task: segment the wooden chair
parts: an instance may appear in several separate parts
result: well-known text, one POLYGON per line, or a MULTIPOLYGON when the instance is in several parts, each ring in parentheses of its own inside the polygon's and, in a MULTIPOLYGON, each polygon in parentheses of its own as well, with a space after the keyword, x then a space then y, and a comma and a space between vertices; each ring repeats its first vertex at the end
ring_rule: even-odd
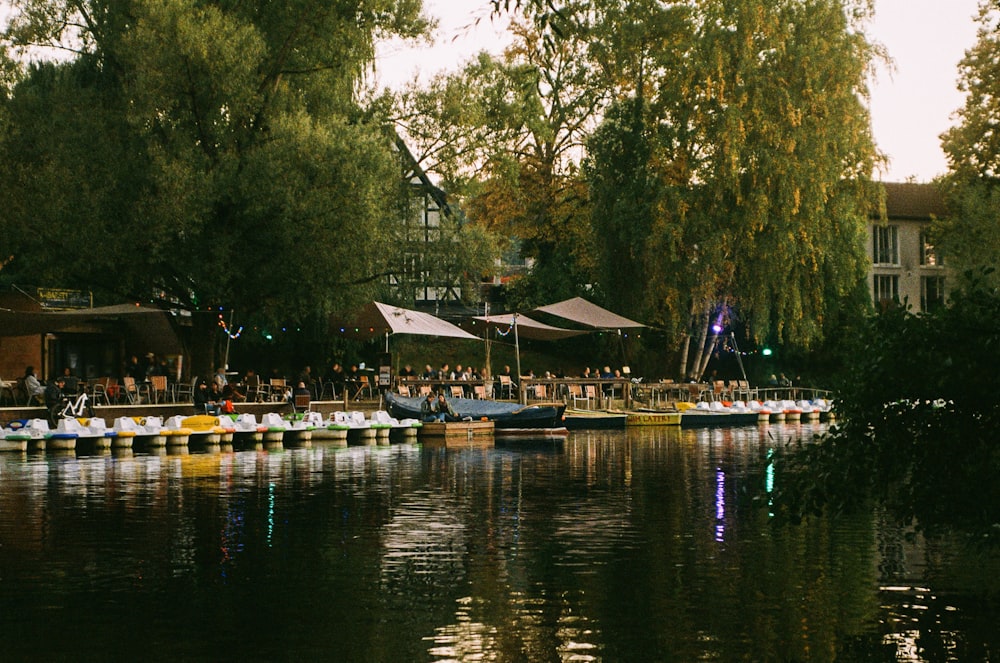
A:
POLYGON ((360 400, 366 393, 369 398, 374 398, 374 394, 371 382, 367 375, 360 375, 358 379, 358 384, 354 400, 360 400))
POLYGON ((169 396, 167 377, 163 375, 154 375, 149 377, 150 381, 151 401, 155 403, 166 402, 169 396))
POLYGON ((247 390, 246 394, 247 402, 265 402, 270 401, 270 393, 269 386, 262 381, 258 375, 255 374, 251 376, 247 376, 245 385, 247 390))
POLYGON ((485 400, 487 399, 486 388, 484 385, 474 385, 474 395, 476 399, 485 400))
POLYGON ((464 393, 464 388, 459 385, 452 385, 450 388, 451 398, 464 398, 465 394, 464 393))
POLYGON ((175 386, 174 401, 180 403, 188 403, 193 402, 194 391, 197 387, 198 377, 193 377, 189 382, 183 383, 179 383, 175 386))
POLYGON ((701 400, 704 393, 707 397, 711 392, 705 389, 704 385, 697 383, 691 383, 687 385, 688 391, 688 398, 689 402, 697 402, 701 400))
POLYGON ((309 394, 295 394, 293 398, 293 408, 295 412, 306 412, 310 410, 311 406, 311 398, 309 394))
POLYGON ((399 384, 397 387, 398 394, 405 397, 411 397, 411 391, 409 385, 403 384, 399 384))
POLYGON ((419 389, 419 393, 422 398, 425 398, 427 394, 432 393, 432 386, 425 384, 424 385, 420 385, 419 389))
POLYGON ((268 396, 270 401, 275 402, 279 401, 285 397, 285 391, 287 387, 287 381, 283 378, 270 378, 268 385, 268 396))
POLYGON ((534 398, 537 400, 543 400, 547 398, 548 391, 547 390, 547 386, 543 384, 535 384, 533 386, 534 398))
POLYGON ((131 404, 141 403, 144 395, 149 401, 150 394, 148 385, 144 383, 137 383, 133 377, 129 376, 124 376, 122 384, 122 391, 127 401, 131 404))
POLYGON ((576 384, 568 384, 570 397, 572 398, 574 409, 582 402, 585 409, 590 409, 592 402, 596 397, 596 391, 592 386, 588 385, 588 393, 585 393, 583 386, 576 384), (593 396, 589 393, 592 392, 593 396))
POLYGON ((513 390, 516 386, 510 376, 506 375, 499 375, 500 393, 501 398, 505 397, 510 398, 514 398, 513 390))

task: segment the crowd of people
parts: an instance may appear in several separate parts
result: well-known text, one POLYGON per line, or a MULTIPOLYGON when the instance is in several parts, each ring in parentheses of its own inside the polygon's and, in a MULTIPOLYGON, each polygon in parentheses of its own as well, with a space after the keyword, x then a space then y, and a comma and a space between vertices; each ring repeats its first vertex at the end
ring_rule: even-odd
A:
MULTIPOLYGON (((278 401, 293 404, 308 399, 362 398, 362 385, 374 386, 376 380, 372 369, 367 369, 364 363, 355 363, 345 367, 341 362, 334 362, 320 374, 314 373, 310 365, 304 365, 291 380, 276 369, 271 369, 267 380, 249 368, 242 374, 227 371, 225 366, 219 366, 212 375, 193 380, 190 389, 195 411, 199 413, 218 414, 234 411, 234 405, 245 402, 278 401)), ((518 375, 507 364, 492 376, 488 368, 456 363, 443 362, 437 369, 427 363, 420 372, 410 364, 403 365, 396 377, 409 381, 424 381, 432 383, 432 392, 423 404, 425 417, 443 421, 455 414, 445 395, 455 383, 484 381, 493 383, 494 397, 512 396, 523 378, 535 381, 570 379, 588 379, 612 381, 629 379, 628 368, 611 368, 608 364, 597 368, 585 367, 575 375, 568 375, 561 369, 536 373, 530 368, 518 375), (501 392, 502 384, 510 385, 511 391, 501 392)), ((28 366, 21 381, 29 402, 49 407, 83 391, 85 382, 68 367, 45 384, 40 380, 34 367, 28 366)), ((166 359, 147 352, 145 356, 131 355, 122 370, 122 375, 132 378, 136 384, 148 384, 154 376, 162 376, 169 381, 172 389, 174 372, 166 359)), ((770 376, 769 386, 791 387, 792 381, 783 374, 770 376)), ((471 396, 472 390, 470 386, 462 392, 471 396)))

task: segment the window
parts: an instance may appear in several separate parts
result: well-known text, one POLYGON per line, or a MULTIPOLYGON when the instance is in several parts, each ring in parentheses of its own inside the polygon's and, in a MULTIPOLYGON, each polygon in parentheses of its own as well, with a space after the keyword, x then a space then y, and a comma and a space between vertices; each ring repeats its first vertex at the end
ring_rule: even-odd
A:
POLYGON ((873 263, 879 265, 899 265, 898 239, 898 231, 897 226, 873 226, 873 263))
POLYGON ((898 276, 894 275, 874 275, 873 299, 876 304, 890 302, 899 303, 898 280, 898 276))
POLYGON ((934 245, 930 242, 925 234, 921 233, 920 239, 921 243, 921 249, 920 264, 923 266, 940 266, 944 264, 943 257, 934 245))
POLYGON ((921 278, 921 310, 925 312, 929 312, 944 305, 944 277, 940 276, 925 276, 921 278))

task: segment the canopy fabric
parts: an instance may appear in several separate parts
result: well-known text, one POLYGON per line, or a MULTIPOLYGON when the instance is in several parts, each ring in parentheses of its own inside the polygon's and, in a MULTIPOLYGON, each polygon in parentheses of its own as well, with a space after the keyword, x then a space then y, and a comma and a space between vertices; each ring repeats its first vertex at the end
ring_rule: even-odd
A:
POLYGON ((598 329, 629 329, 647 326, 616 314, 579 297, 534 309, 548 314, 598 329))
POLYGON ((8 309, 0 309, 0 336, 25 336, 63 331, 72 331, 76 328, 86 327, 101 323, 129 321, 139 316, 147 316, 147 320, 163 321, 169 329, 168 313, 158 308, 138 306, 131 304, 59 311, 15 311, 8 309))
MULTIPOLYGON (((556 340, 584 334, 589 332, 578 330, 571 330, 544 324, 522 314, 516 314, 517 332, 520 338, 535 340, 556 340)), ((513 326, 515 314, 500 314, 502 315, 474 316, 473 320, 482 321, 492 328, 501 327, 507 328, 513 326)))
POLYGON ((371 338, 388 334, 408 334, 428 336, 448 337, 473 340, 482 340, 457 326, 430 314, 377 302, 369 302, 358 315, 348 323, 339 326, 338 330, 343 334, 363 338, 371 338))

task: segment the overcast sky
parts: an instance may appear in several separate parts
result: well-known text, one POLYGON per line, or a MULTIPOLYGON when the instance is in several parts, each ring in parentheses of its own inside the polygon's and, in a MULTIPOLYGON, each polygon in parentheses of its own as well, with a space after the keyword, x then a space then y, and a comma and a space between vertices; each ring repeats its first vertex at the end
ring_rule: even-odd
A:
MULTIPOLYGON (((939 135, 952 125, 951 114, 961 106, 963 100, 956 88, 958 62, 975 41, 977 0, 876 0, 876 17, 871 29, 872 38, 884 44, 895 61, 896 72, 880 71, 872 90, 873 131, 880 148, 889 155, 890 163, 882 180, 901 181, 912 176, 918 181, 929 181, 946 170, 947 165, 940 147, 939 135)), ((453 69, 482 48, 499 52, 504 42, 503 32, 491 24, 487 0, 424 0, 427 13, 440 19, 437 44, 434 48, 402 48, 396 45, 383 49, 378 64, 381 84, 395 86, 418 74, 427 77, 444 69, 453 69), (468 29, 478 20, 478 28, 468 29)))

